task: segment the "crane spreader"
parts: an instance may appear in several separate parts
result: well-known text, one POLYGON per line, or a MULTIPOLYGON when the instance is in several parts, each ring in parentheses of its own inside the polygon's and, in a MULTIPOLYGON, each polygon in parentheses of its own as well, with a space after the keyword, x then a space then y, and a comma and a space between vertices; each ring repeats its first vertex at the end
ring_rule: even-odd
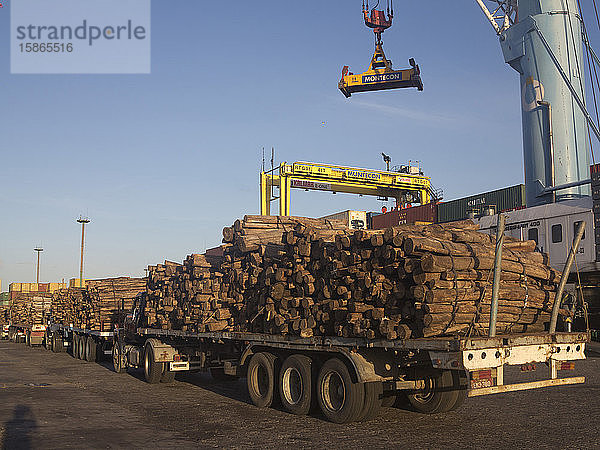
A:
POLYGON ((338 85, 342 93, 348 98, 354 93, 412 87, 416 87, 419 91, 423 90, 419 67, 412 58, 408 61, 412 68, 401 70, 393 70, 392 61, 387 59, 383 50, 383 43, 380 37, 384 31, 392 26, 393 16, 393 3, 388 0, 387 15, 385 11, 375 9, 379 4, 379 0, 373 8, 369 10, 368 0, 363 5, 362 10, 366 27, 372 28, 376 38, 375 49, 369 68, 366 72, 356 75, 349 71, 349 66, 344 66, 342 70, 342 77, 338 85))

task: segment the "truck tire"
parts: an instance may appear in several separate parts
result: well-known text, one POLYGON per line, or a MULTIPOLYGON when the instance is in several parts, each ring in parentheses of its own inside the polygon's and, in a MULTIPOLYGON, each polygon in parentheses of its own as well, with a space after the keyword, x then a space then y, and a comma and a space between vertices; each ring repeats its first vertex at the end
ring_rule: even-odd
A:
POLYGON ((397 395, 387 395, 383 397, 382 398, 382 407, 385 408, 389 408, 393 406, 396 402, 397 398, 397 395))
POLYGON ((426 387, 424 390, 412 393, 408 395, 408 399, 413 408, 417 411, 426 414, 435 414, 449 411, 457 401, 457 391, 448 389, 453 387, 454 383, 452 371, 444 370, 440 373, 432 375, 424 376, 426 387))
POLYGON ((164 367, 163 372, 161 376, 160 381, 162 383, 168 384, 173 382, 174 381, 176 372, 170 371, 168 368, 168 363, 163 363, 164 367))
POLYGON ((335 423, 348 423, 356 420, 362 412, 365 396, 364 385, 359 383, 354 383, 351 378, 349 371, 345 364, 339 358, 331 358, 323 364, 319 373, 317 384, 317 396, 319 407, 327 419, 335 423))
POLYGON ((279 380, 279 390, 281 402, 284 409, 292 414, 301 415, 305 415, 309 413, 313 399, 312 359, 303 355, 296 354, 288 357, 283 363, 280 371, 279 380))
POLYGON ((376 417, 380 412, 382 405, 383 386, 381 382, 369 382, 364 384, 365 395, 364 404, 361 413, 356 421, 367 421, 376 417))
POLYGON ((452 370, 451 372, 453 376, 453 385, 456 389, 452 391, 453 395, 453 399, 449 403, 447 411, 453 411, 459 408, 463 404, 467 397, 467 393, 468 381, 467 374, 463 371, 452 370))
POLYGON ((78 357, 78 352, 79 354, 78 347, 78 335, 74 334, 72 336, 72 347, 71 351, 72 355, 76 360, 78 357))
POLYGON ((86 342, 86 352, 85 350, 86 361, 91 362, 96 362, 97 352, 97 344, 93 337, 89 336, 88 335, 86 342))
POLYGON ((78 359, 85 360, 86 358, 86 337, 82 335, 83 336, 79 336, 78 351, 78 359))
POLYGON ((113 344, 112 353, 113 368, 116 373, 126 373, 126 367, 123 361, 122 351, 121 350, 121 346, 118 340, 115 340, 113 344))
POLYGON ((270 407, 273 403, 276 396, 276 369, 275 365, 277 357, 269 352, 261 352, 253 355, 248 365, 247 381, 248 391, 253 404, 259 408, 270 407))
POLYGON ((154 357, 154 350, 150 344, 146 344, 144 354, 144 373, 146 381, 150 384, 155 384, 160 382, 161 380, 164 368, 164 363, 155 362, 154 357))
POLYGON ((52 352, 57 353, 61 352, 62 350, 63 344, 62 339, 55 332, 52 336, 51 340, 52 344, 52 352))

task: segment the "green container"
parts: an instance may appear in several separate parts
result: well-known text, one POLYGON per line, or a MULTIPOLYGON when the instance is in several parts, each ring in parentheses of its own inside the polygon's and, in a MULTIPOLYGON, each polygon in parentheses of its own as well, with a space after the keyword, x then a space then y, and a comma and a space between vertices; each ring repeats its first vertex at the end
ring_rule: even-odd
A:
POLYGON ((523 208, 526 206, 525 195, 525 184, 520 184, 514 186, 454 200, 438 204, 438 223, 462 220, 472 217, 480 217, 487 214, 503 212, 523 208))

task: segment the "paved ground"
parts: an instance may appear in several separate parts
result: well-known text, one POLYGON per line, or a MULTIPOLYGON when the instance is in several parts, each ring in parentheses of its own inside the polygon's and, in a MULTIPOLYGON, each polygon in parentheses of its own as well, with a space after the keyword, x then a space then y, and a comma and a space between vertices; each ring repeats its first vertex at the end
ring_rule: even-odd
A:
POLYGON ((136 372, 120 375, 112 372, 109 364, 93 364, 73 359, 67 354, 54 354, 42 349, 0 341, 0 439, 4 449, 25 448, 204 448, 209 447, 244 448, 388 448, 392 447, 435 448, 600 448, 600 346, 596 345, 588 360, 579 364, 576 372, 589 378, 584 385, 514 393, 468 400, 460 410, 440 416, 427 416, 396 408, 388 408, 376 419, 367 423, 337 425, 324 421, 320 416, 298 417, 276 410, 260 410, 250 404, 245 389, 245 380, 227 383, 215 381, 203 374, 184 374, 172 385, 147 385, 136 372))

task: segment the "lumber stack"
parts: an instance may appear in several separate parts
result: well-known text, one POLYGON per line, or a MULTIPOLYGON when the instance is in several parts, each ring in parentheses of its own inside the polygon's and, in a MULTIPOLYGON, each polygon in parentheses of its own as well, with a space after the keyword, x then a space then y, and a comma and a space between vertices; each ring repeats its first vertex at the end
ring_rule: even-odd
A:
MULTIPOLYGON (((306 337, 318 335, 394 339, 461 334, 475 335, 487 332, 492 290, 491 286, 496 237, 477 232, 476 225, 469 221, 439 225, 403 225, 383 230, 351 230, 339 221, 292 217, 246 216, 223 230, 223 245, 202 255, 190 255, 181 263, 168 262, 150 267, 146 293, 146 326, 187 331, 247 331, 306 337)), ((506 238, 504 247, 498 316, 498 333, 542 331, 548 321, 560 275, 548 266, 546 256, 534 251, 535 244, 506 238)))
POLYGON ((144 278, 118 277, 86 281, 86 287, 83 292, 84 298, 82 304, 76 311, 74 319, 75 327, 101 331, 108 331, 113 329, 115 324, 122 323, 125 314, 131 310, 136 295, 145 290, 146 282, 144 278))
POLYGON ((84 289, 80 288, 66 288, 54 292, 52 299, 51 311, 50 314, 53 322, 67 326, 74 325, 77 312, 84 308, 84 289))
MULTIPOLYGON (((149 267, 146 309, 146 326, 168 329, 177 329, 202 332, 209 331, 271 331, 271 319, 268 326, 264 326, 265 316, 272 319, 272 307, 267 305, 270 300, 268 294, 269 284, 268 278, 284 279, 283 269, 279 270, 278 262, 286 258, 289 245, 285 241, 286 235, 297 227, 309 230, 311 239, 328 238, 332 241, 337 233, 350 233, 342 221, 290 217, 246 216, 243 220, 238 220, 231 226, 223 229, 223 245, 202 255, 189 255, 182 264, 167 261, 163 264, 149 267)), ((309 250, 310 244, 305 241, 294 244, 305 253, 309 250)))
POLYGON ((86 288, 71 288, 60 290, 54 293, 52 300, 51 315, 53 322, 65 325, 71 325, 78 328, 100 331, 109 331, 114 329, 114 325, 122 322, 126 313, 131 310, 135 296, 146 290, 146 279, 140 278, 119 277, 86 281, 86 288))
POLYGON ((9 317, 12 324, 25 325, 30 325, 45 324, 49 317, 51 305, 52 294, 39 292, 31 293, 25 293, 19 292, 12 297, 9 309, 9 317))
POLYGON ((9 317, 8 306, 6 305, 0 305, 0 326, 9 324, 9 317))

